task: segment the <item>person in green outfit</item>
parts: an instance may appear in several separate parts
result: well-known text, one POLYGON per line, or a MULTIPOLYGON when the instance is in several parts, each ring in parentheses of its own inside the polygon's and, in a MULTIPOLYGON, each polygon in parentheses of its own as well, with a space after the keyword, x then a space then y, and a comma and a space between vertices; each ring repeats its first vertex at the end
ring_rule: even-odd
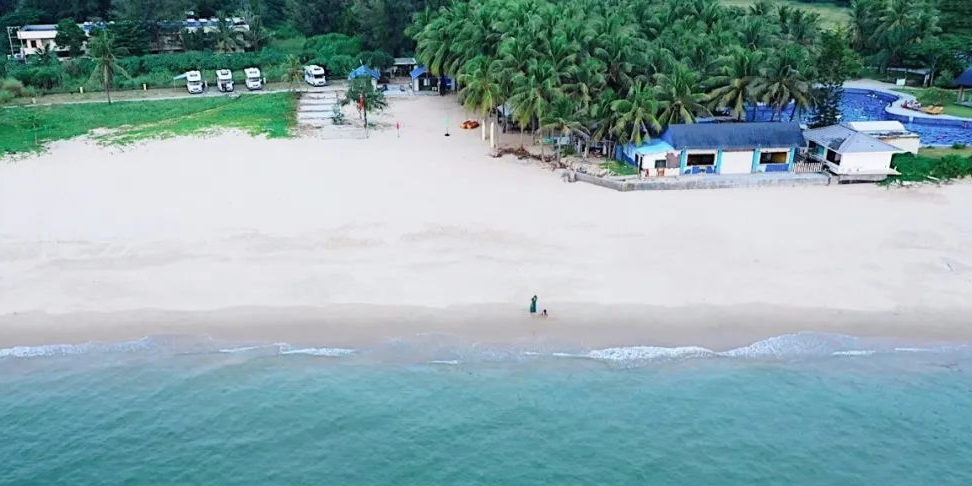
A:
POLYGON ((531 300, 530 309, 530 313, 532 314, 536 314, 537 310, 537 306, 538 296, 534 295, 531 300))

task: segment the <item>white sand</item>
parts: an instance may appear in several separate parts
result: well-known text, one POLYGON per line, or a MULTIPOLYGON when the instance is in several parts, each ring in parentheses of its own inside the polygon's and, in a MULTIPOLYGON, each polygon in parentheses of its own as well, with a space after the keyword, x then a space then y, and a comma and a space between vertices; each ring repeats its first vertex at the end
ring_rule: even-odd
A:
POLYGON ((517 328, 530 296, 537 293, 561 331, 548 331, 569 340, 571 333, 601 342, 637 340, 706 342, 717 325, 720 335, 753 336, 800 329, 968 339, 972 331, 972 184, 892 190, 870 185, 832 187, 620 193, 580 183, 567 184, 547 170, 512 158, 490 159, 479 132, 456 129, 463 117, 452 98, 397 99, 384 123, 402 122, 402 138, 392 129, 374 133, 369 140, 266 140, 237 135, 158 141, 118 150, 76 141, 55 144, 47 154, 23 160, 0 162, 0 343, 48 342, 191 329, 195 319, 210 332, 248 328, 254 336, 273 336, 273 308, 293 320, 296 307, 310 322, 345 321, 324 327, 305 326, 311 338, 336 340, 343 329, 357 339, 433 330, 476 333, 493 320, 499 334, 550 328, 529 320, 517 328), (200 312, 240 307, 263 310, 231 313, 207 321, 200 312), (146 309, 181 312, 152 320, 134 312, 146 309), (260 326, 237 324, 253 313, 264 316, 260 326), (628 330, 598 339, 600 325, 628 330), (380 331, 362 331, 372 319, 385 322, 380 331), (448 113, 452 137, 443 137, 448 113))

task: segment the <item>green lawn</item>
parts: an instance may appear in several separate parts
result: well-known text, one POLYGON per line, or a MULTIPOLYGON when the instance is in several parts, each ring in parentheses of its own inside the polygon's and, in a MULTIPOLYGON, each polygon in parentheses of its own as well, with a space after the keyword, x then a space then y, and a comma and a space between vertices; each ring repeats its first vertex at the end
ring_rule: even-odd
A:
POLYGON ((611 171, 614 175, 623 176, 637 175, 639 170, 627 164, 617 161, 611 161, 600 164, 600 167, 611 171))
MULTIPOLYGON (((794 0, 775 0, 775 3, 789 5, 793 7, 799 7, 819 14, 823 23, 827 26, 843 25, 848 23, 850 18, 848 9, 845 7, 838 6, 833 3, 824 1, 820 1, 816 3, 805 3, 794 0)), ((747 7, 755 3, 757 0, 722 0, 723 5, 747 7)))
POLYGON ((41 150, 47 142, 68 139, 86 134, 95 129, 112 129, 108 132, 92 136, 97 140, 106 143, 129 143, 137 140, 184 135, 209 129, 224 128, 240 129, 254 135, 264 134, 269 137, 287 137, 295 121, 296 98, 290 93, 275 93, 263 95, 243 95, 235 99, 221 96, 137 102, 93 103, 27 107, 0 108, 0 155, 41 150))
MULTIPOLYGON (((949 102, 943 105, 945 109, 945 114, 955 116, 967 118, 972 118, 972 107, 960 105, 956 105, 955 101, 958 97, 957 90, 953 90, 955 95, 949 102)), ((923 89, 917 88, 899 88, 894 90, 915 96, 920 100, 923 89)))
POLYGON ((943 158, 949 156, 972 157, 972 147, 966 147, 957 149, 951 148, 924 148, 920 149, 919 154, 920 156, 932 158, 943 158))

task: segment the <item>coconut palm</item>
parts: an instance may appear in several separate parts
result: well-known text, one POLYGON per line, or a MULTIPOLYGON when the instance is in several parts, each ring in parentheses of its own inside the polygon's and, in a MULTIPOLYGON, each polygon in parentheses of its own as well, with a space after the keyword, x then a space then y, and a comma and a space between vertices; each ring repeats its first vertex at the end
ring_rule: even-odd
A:
POLYGON ((108 103, 111 104, 110 90, 114 79, 118 74, 129 77, 128 73, 118 64, 118 57, 127 54, 127 49, 115 46, 115 37, 109 30, 103 30, 90 38, 88 42, 88 53, 96 66, 91 75, 91 79, 99 79, 104 88, 108 103))
POLYGON ((670 73, 659 73, 655 78, 658 87, 657 98, 660 102, 661 112, 658 119, 663 126, 677 123, 694 123, 697 115, 710 113, 703 103, 706 97, 700 90, 698 73, 681 63, 676 63, 670 73))
POLYGON ((755 104, 758 85, 763 84, 759 68, 765 57, 761 51, 754 51, 739 49, 731 54, 725 61, 718 76, 713 77, 710 81, 711 90, 708 95, 708 106, 710 110, 726 108, 740 121, 745 118, 747 104, 755 104))
POLYGON ((484 125, 486 124, 486 119, 489 113, 504 101, 502 87, 497 79, 496 70, 496 61, 491 61, 485 56, 481 55, 469 62, 459 76, 458 80, 462 87, 459 93, 460 100, 469 108, 482 116, 484 125))
POLYGON ((773 114, 771 120, 781 117, 784 110, 790 103, 794 103, 794 109, 789 119, 795 119, 796 113, 809 107, 811 103, 811 85, 801 70, 802 66, 807 66, 809 62, 798 48, 792 47, 782 51, 771 59, 768 67, 763 70, 761 84, 756 88, 761 95, 761 101, 773 106, 773 114))
POLYGON ((281 81, 288 83, 290 91, 296 91, 296 87, 303 77, 303 66, 299 58, 293 55, 288 55, 285 60, 283 74, 281 81))
POLYGON ((659 104, 651 87, 637 81, 629 90, 626 98, 614 101, 611 105, 611 110, 615 115, 614 122, 610 130, 616 136, 619 143, 632 143, 639 145, 646 139, 650 139, 651 135, 659 133, 662 127, 657 117, 659 110, 659 104))
POLYGON ((221 53, 230 53, 244 50, 244 43, 242 35, 239 31, 235 30, 233 24, 228 20, 223 12, 218 12, 217 26, 215 48, 216 52, 221 53))
POLYGON ((548 110, 540 122, 541 128, 557 135, 557 165, 561 167, 561 158, 562 148, 561 139, 577 136, 589 141, 590 133, 584 122, 583 115, 571 100, 563 96, 554 100, 550 105, 548 110))
MULTIPOLYGON (((543 120, 550 104, 555 99, 563 95, 563 91, 556 81, 561 77, 554 71, 554 65, 549 59, 531 59, 527 64, 527 71, 518 75, 513 79, 513 92, 509 99, 514 111, 514 117, 521 128, 530 124, 535 120, 543 120)), ((543 154, 543 146, 541 142, 541 157, 543 154)), ((539 128, 535 128, 534 135, 535 137, 539 128)), ((521 147, 522 145, 522 131, 521 133, 521 147)))

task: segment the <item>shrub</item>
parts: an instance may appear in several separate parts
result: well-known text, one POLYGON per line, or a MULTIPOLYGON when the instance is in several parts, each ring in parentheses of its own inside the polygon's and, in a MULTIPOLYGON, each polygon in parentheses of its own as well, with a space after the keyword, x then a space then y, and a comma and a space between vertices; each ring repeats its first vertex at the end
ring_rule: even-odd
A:
POLYGON ((944 181, 972 176, 972 157, 964 157, 956 155, 952 155, 941 158, 918 156, 910 154, 895 155, 892 166, 902 175, 893 177, 890 181, 927 181, 930 176, 944 181))
POLYGON ((937 164, 933 165, 931 175, 940 179, 949 180, 972 176, 972 158, 968 157, 963 157, 955 155, 951 155, 941 158, 937 164))
POLYGON ((925 105, 944 105, 956 97, 951 91, 937 87, 933 87, 925 90, 918 96, 918 100, 925 105))
POLYGON ((3 104, 8 102, 14 99, 16 96, 11 93, 12 92, 6 91, 0 91, 0 104, 3 104))
POLYGON ((16 79, 4 79, 0 84, 0 91, 7 93, 14 97, 24 96, 24 92, 25 88, 22 82, 16 79))
POLYGON ((966 144, 957 142, 953 144, 952 144, 951 148, 957 150, 961 150, 966 148, 967 146, 966 144))

